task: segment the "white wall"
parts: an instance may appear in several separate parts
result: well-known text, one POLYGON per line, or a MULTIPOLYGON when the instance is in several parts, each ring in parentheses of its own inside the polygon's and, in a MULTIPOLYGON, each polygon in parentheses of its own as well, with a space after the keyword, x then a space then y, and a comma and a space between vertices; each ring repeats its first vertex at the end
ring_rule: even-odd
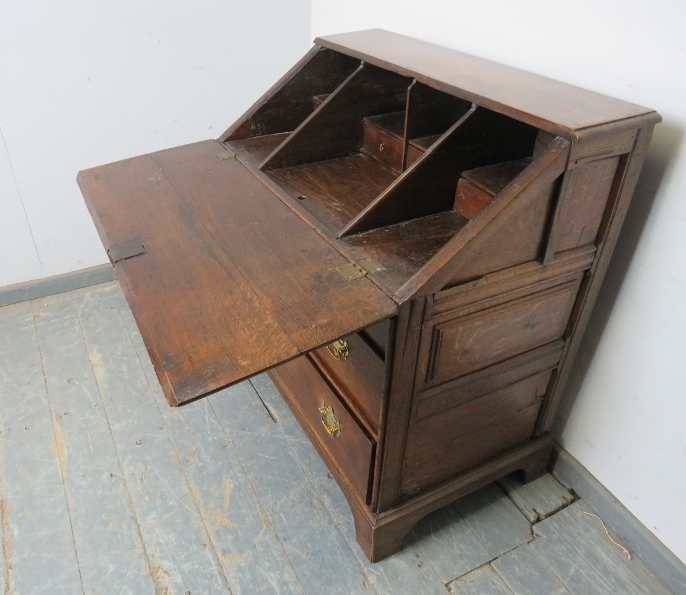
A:
POLYGON ((75 181, 77 170, 151 151, 207 138, 215 138, 309 49, 309 0, 211 0, 195 3, 159 0, 144 2, 124 0, 53 2, 42 0, 26 3, 0 0, 0 286, 104 263, 106 258, 75 181))
POLYGON ((576 0, 572 2, 482 0, 478 3, 452 0, 345 0, 312 0, 312 36, 377 26, 485 57, 654 108, 662 114, 665 121, 658 127, 641 180, 572 382, 565 399, 566 424, 560 421, 557 430, 561 443, 639 519, 680 558, 686 562, 686 304, 683 297, 686 280, 686 153, 682 145, 686 122, 686 4, 680 0, 576 0))

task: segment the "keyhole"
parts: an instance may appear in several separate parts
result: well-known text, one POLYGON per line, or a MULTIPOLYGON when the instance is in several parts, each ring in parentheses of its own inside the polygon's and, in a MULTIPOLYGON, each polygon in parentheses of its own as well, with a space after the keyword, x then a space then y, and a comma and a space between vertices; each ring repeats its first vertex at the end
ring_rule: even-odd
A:
POLYGON ((385 144, 383 143, 382 142, 379 146, 379 152, 383 152, 385 148, 385 144))

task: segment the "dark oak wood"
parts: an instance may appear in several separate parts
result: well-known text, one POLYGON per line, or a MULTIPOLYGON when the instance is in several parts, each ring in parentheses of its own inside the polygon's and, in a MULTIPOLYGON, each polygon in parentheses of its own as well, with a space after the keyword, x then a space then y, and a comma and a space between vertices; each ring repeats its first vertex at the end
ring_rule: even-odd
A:
POLYGON ((328 459, 362 500, 368 501, 371 484, 371 473, 373 461, 374 442, 365 432, 340 398, 330 388, 307 356, 295 359, 276 368, 269 373, 277 385, 289 406, 297 413, 326 454, 328 459), (340 425, 340 433, 336 435, 329 433, 322 419, 321 407, 327 405, 331 407, 333 414, 340 425))
POLYGON ((432 335, 428 358, 421 372, 426 375, 421 385, 426 386, 439 385, 562 338, 577 294, 581 278, 550 289, 449 321, 442 322, 426 329, 432 335))
POLYGON ((321 101, 317 101, 333 91, 359 67, 359 61, 344 54, 322 48, 315 48, 314 52, 280 81, 221 137, 219 141, 241 139, 245 138, 293 131, 311 114, 321 101))
POLYGON ((434 415, 414 424, 408 432, 404 461, 400 497, 404 499, 525 442, 531 437, 551 374, 549 370, 510 385, 495 392, 472 400, 463 405, 434 415))
POLYGON ((235 159, 221 160, 217 156, 220 145, 211 140, 83 172, 79 181, 102 231, 104 244, 140 237, 148 253, 119 262, 133 311, 144 330, 142 334, 155 353, 156 369, 171 403, 178 404, 237 381, 395 313, 396 305, 365 277, 347 281, 334 270, 348 261, 299 219, 235 159), (351 299, 361 300, 350 310, 351 299))
POLYGON ((412 76, 431 87, 504 113, 547 131, 576 141, 576 131, 600 125, 610 121, 655 114, 652 110, 488 60, 382 30, 375 29, 316 38, 316 43, 408 76, 412 76))
POLYGON ((348 500, 362 551, 374 562, 399 550, 410 528, 426 514, 510 473, 519 472, 527 482, 544 473, 552 443, 550 428, 630 201, 658 114, 654 111, 481 59, 386 32, 368 31, 326 37, 219 139, 160 152, 82 172, 78 180, 138 324, 170 405, 182 403, 267 369, 348 500))
POLYGON ((346 223, 375 199, 377 195, 395 180, 395 174, 380 164, 378 160, 360 153, 354 155, 274 170, 270 171, 270 177, 318 221, 333 232, 338 232, 346 223))
POLYGON ((457 184, 453 209, 469 220, 478 214, 484 206, 490 202, 493 197, 499 193, 523 171, 530 163, 530 159, 524 159, 501 163, 472 170, 464 171, 457 184))
POLYGON ((347 397, 346 402, 357 412, 357 417, 366 421, 376 436, 381 424, 381 416, 384 392, 385 365, 383 361, 358 333, 348 336, 343 339, 346 343, 347 355, 335 357, 333 347, 329 345, 313 352, 312 357, 320 369, 339 392, 347 397))
POLYGON ((405 111, 364 118, 363 142, 362 151, 374 158, 387 167, 397 175, 401 172, 405 153, 404 131, 405 111))
POLYGON ((531 154, 536 133, 534 129, 489 110, 474 108, 468 112, 437 141, 429 147, 419 159, 383 193, 346 226, 340 235, 345 236, 382 226, 451 209, 454 199, 456 182, 464 170, 523 157, 531 154))
POLYGON ((293 133, 262 165, 263 170, 272 169, 349 155, 359 151, 364 118, 396 111, 404 109, 406 90, 411 81, 392 72, 369 65, 363 64, 334 92, 326 98, 319 108, 296 129, 293 133))

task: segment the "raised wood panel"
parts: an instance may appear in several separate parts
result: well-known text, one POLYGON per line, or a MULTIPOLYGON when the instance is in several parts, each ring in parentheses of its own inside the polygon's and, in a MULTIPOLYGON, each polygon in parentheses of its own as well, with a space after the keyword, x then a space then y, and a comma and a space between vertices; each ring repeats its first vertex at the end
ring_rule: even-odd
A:
POLYGON ((594 160, 567 172, 560 195, 556 227, 557 231, 556 252, 562 252, 586 244, 595 242, 610 191, 612 187, 620 158, 616 156, 604 159, 594 160))
POLYGON ((369 494, 372 465, 375 443, 368 437, 363 429, 349 412, 343 402, 330 388, 307 356, 302 356, 271 370, 270 375, 280 389, 288 404, 309 429, 327 455, 329 463, 333 464, 362 500, 367 500, 369 494), (322 405, 329 405, 340 424, 340 434, 336 436, 330 434, 325 427, 319 410, 322 405))
POLYGON ((551 374, 549 369, 497 391, 424 419, 410 426, 407 439, 406 456, 402 474, 401 495, 407 497, 460 473, 528 440, 531 436, 551 374))
POLYGON ((432 331, 431 350, 426 371, 426 385, 435 386, 505 360, 563 337, 567 323, 579 286, 579 281, 571 281, 556 287, 479 312, 430 327, 432 331))

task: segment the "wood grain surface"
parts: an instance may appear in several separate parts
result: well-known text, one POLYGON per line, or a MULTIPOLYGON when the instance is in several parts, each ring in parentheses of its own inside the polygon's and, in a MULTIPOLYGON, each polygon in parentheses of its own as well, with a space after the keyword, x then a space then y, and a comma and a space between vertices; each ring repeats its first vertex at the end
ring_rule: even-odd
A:
POLYGON ((105 245, 139 237, 148 253, 118 262, 115 268, 141 330, 170 404, 178 404, 239 380, 391 315, 395 310, 395 304, 366 278, 346 282, 334 269, 348 261, 296 216, 236 159, 218 159, 219 144, 206 141, 81 172, 79 180, 105 245))

